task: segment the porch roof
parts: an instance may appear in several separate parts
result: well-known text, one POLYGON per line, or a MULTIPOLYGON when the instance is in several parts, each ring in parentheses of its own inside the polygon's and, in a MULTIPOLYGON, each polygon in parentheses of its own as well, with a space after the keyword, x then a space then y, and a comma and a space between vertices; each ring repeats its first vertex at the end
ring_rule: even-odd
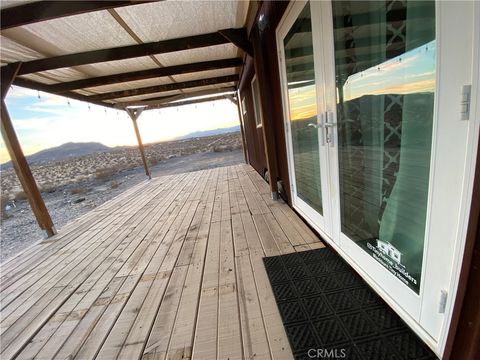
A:
POLYGON ((243 55, 251 51, 245 28, 249 6, 249 1, 205 1, 199 6, 199 1, 94 1, 74 2, 48 1, 25 2, 3 1, 1 5, 1 58, 2 72, 21 63, 13 84, 60 95, 105 106, 123 108, 130 105, 158 106, 195 97, 218 96, 235 90, 243 55))

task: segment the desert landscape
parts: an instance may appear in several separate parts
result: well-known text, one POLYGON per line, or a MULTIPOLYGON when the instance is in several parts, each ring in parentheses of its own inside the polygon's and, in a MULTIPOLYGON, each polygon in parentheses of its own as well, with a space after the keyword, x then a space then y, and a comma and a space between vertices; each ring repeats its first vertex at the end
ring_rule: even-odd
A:
MULTIPOLYGON (((75 155, 79 144, 67 144, 51 150, 48 154, 40 154, 29 157, 32 172, 36 180, 56 228, 60 230, 65 224, 114 197, 141 181, 147 181, 144 171, 138 147, 123 147, 109 148, 97 143, 88 143, 89 149, 94 149, 94 153, 78 156, 71 156, 58 160, 47 160, 48 157, 53 158, 75 155)), ((145 145, 145 152, 153 177, 237 164, 244 161, 240 132, 234 132, 225 134, 197 137, 145 145)), ((1 167, 1 224, 0 261, 1 263, 30 245, 42 239, 43 235, 37 224, 20 184, 12 167, 8 165, 1 167)))

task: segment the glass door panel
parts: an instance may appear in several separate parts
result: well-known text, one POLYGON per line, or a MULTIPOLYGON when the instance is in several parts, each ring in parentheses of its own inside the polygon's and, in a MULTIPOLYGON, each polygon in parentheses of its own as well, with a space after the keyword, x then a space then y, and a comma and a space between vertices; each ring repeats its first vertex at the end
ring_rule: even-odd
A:
POLYGON ((469 2, 389 1, 346 1, 292 2, 277 30, 277 37, 288 156, 293 206, 371 286, 437 353, 441 354, 447 334, 446 328, 452 307, 444 312, 438 310, 439 301, 454 293, 456 284, 453 275, 459 271, 463 232, 457 231, 466 223, 463 212, 468 200, 463 197, 469 181, 465 159, 476 160, 469 152, 475 148, 474 125, 462 120, 458 109, 462 90, 475 79, 472 45, 474 37, 473 5, 469 2))
POLYGON ((334 1, 332 5, 336 90, 337 128, 341 232, 412 290, 418 294, 421 280, 429 183, 435 86, 435 3, 430 1, 334 1))
POLYGON ((287 87, 289 116, 289 123, 291 131, 291 138, 296 192, 296 196, 320 214, 323 214, 320 168, 319 147, 319 135, 317 123, 317 108, 314 64, 312 42, 310 7, 308 3, 302 11, 283 40, 285 67, 287 87))
POLYGON ((316 34, 312 29, 312 16, 311 9, 314 5, 309 2, 296 2, 291 6, 286 18, 279 27, 277 37, 277 42, 281 67, 281 80, 283 84, 283 100, 290 178, 292 189, 292 205, 324 236, 331 237, 330 230, 329 198, 327 173, 328 169, 327 150, 323 117, 324 111, 317 110, 324 105, 322 89, 318 87, 322 77, 316 63, 319 50, 314 43, 316 34))

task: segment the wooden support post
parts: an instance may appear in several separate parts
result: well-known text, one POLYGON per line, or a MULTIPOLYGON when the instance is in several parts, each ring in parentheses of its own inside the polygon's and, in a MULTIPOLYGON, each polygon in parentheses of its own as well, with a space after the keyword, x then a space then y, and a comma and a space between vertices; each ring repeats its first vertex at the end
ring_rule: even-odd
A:
POLYGON ((55 228, 37 185, 25 157, 13 127, 4 99, 10 85, 18 71, 20 64, 18 64, 15 71, 6 71, 2 72, 1 127, 1 133, 6 147, 9 153, 16 174, 27 196, 28 201, 39 225, 41 229, 46 232, 47 238, 56 234, 55 228))
POLYGON ((145 156, 145 152, 144 147, 139 130, 138 126, 137 121, 144 108, 125 108, 126 111, 132 120, 137 140, 142 160, 144 166, 145 172, 148 178, 151 179, 151 173, 148 166, 147 160, 145 156))
POLYGON ((277 182, 278 174, 278 170, 276 154, 275 125, 274 115, 276 112, 274 101, 272 94, 275 94, 272 83, 273 79, 271 65, 276 63, 276 53, 270 54, 268 49, 260 45, 262 41, 258 41, 254 47, 254 65, 259 87, 262 116, 262 130, 265 147, 265 152, 267 163, 270 189, 272 200, 278 200, 278 186, 277 182))
POLYGON ((244 155, 244 159, 246 164, 249 164, 247 148, 246 139, 244 131, 244 124, 242 110, 240 103, 240 98, 239 91, 237 91, 237 97, 231 99, 234 104, 236 104, 239 118, 241 135, 242 139, 242 144, 244 155))

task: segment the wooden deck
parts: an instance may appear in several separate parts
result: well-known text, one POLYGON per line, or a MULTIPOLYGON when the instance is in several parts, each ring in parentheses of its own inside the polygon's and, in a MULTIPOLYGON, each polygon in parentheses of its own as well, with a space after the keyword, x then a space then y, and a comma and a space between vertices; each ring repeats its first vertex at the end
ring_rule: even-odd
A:
POLYGON ((268 184, 249 166, 240 165, 190 173, 156 178, 140 184, 68 225, 57 236, 31 247, 1 266, 1 358, 40 359, 92 358, 105 359, 183 359, 291 359, 292 355, 262 261, 262 257, 322 247, 320 241, 285 203, 270 200, 268 184))

